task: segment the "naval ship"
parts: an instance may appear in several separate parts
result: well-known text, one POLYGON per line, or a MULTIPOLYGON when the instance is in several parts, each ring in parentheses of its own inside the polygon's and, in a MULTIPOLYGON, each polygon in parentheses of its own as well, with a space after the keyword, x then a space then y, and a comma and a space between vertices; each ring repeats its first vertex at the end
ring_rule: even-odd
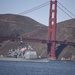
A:
POLYGON ((49 58, 42 58, 41 56, 37 56, 36 50, 35 52, 32 47, 29 45, 28 47, 24 47, 16 49, 13 49, 9 50, 8 55, 9 56, 5 57, 1 55, 0 60, 1 61, 19 61, 32 62, 49 62, 49 58))

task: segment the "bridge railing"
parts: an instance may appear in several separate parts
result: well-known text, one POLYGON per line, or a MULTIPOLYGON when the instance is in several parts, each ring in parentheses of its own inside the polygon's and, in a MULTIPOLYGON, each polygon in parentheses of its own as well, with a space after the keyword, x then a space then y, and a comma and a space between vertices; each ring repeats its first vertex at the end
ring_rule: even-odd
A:
MULTIPOLYGON (((31 42, 44 43, 48 43, 48 40, 42 39, 37 39, 39 38, 34 39, 32 38, 28 38, 16 37, 0 37, 0 40, 11 40, 24 41, 31 42)), ((56 42, 58 44, 59 44, 72 45, 74 45, 75 47, 75 42, 62 41, 60 41, 54 40, 56 41, 52 40, 54 41, 49 41, 49 43, 56 42)))

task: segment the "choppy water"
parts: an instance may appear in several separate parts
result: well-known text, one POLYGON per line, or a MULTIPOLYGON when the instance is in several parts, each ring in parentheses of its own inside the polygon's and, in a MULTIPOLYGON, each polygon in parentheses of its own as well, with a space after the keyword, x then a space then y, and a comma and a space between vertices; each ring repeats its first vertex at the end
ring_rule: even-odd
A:
POLYGON ((31 63, 33 62, 14 62, 4 61, 0 61, 0 75, 75 75, 75 62, 63 61, 55 61, 45 62, 41 63, 40 61, 40 63, 36 62, 31 63))

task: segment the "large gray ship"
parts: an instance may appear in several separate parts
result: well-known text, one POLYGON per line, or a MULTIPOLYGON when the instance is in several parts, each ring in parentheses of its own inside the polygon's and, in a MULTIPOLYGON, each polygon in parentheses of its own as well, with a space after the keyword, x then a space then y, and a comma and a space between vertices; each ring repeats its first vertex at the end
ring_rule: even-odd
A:
POLYGON ((29 45, 28 47, 25 46, 20 48, 14 49, 9 50, 8 55, 9 56, 5 57, 1 55, 0 60, 1 61, 20 61, 33 62, 48 62, 49 60, 49 58, 42 58, 40 54, 40 56, 38 56, 36 51, 29 45))

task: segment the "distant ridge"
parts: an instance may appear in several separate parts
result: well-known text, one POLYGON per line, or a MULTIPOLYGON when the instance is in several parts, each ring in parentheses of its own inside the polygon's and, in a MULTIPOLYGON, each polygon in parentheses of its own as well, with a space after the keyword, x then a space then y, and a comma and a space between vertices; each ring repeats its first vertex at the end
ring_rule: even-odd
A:
MULTIPOLYGON (((47 39, 47 31, 48 27, 42 24, 41 24, 38 22, 26 16, 17 15, 13 14, 0 14, 0 36, 13 36, 30 38, 47 39)), ((71 20, 64 21, 57 24, 57 37, 56 35, 57 40, 62 41, 64 41, 65 40, 70 42, 71 41, 75 42, 75 19, 69 19, 71 20)), ((5 56, 7 56, 8 50, 12 48, 14 48, 14 49, 19 47, 20 46, 20 42, 16 42, 4 41, 6 42, 2 42, 0 48, 0 55, 3 54, 5 56)), ((61 53, 58 55, 58 59, 61 59, 62 57, 69 58, 72 60, 75 60, 75 47, 71 46, 69 46, 65 47, 62 51, 61 49, 61 53)), ((37 51, 38 55, 43 55, 41 56, 45 57, 47 53, 47 46, 46 44, 36 43, 30 43, 24 42, 24 45, 28 45, 27 44, 31 45, 34 49, 35 50, 37 51)), ((0 41, 1 43, 1 39, 0 41)))

